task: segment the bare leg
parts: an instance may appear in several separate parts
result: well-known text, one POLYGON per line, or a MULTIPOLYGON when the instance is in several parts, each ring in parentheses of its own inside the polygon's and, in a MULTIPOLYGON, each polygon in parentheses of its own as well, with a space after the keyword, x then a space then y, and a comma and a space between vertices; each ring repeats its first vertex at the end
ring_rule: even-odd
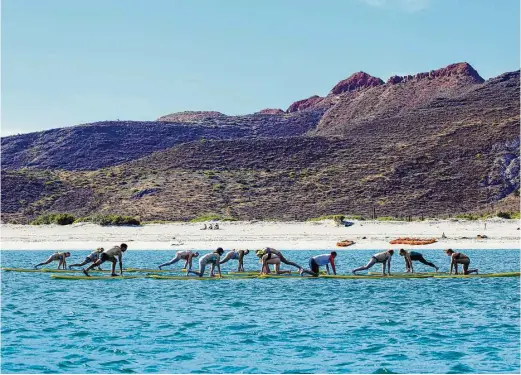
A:
POLYGON ((73 267, 80 267, 85 265, 91 262, 92 261, 85 260, 81 263, 75 264, 70 265, 69 268, 70 270, 73 267))
POLYGON ((353 270, 352 269, 352 273, 355 273, 359 271, 366 270, 372 267, 376 262, 376 260, 373 256, 368 263, 366 265, 353 270))
POLYGON ((197 275, 198 277, 202 277, 204 275, 204 271, 205 271, 206 264, 199 264, 200 267, 198 272, 196 271, 189 270, 187 271, 187 275, 189 275, 191 273, 197 275))
POLYGON ((180 260, 181 258, 180 256, 176 254, 176 257, 175 257, 170 261, 163 264, 159 265, 159 269, 160 269, 165 266, 167 266, 173 264, 174 264, 180 260))
POLYGON ((115 272, 116 265, 117 261, 114 259, 112 262, 112 269, 111 276, 118 276, 115 272))
POLYGON ((38 268, 39 266, 51 263, 51 262, 55 260, 53 258, 52 256, 48 258, 47 261, 40 263, 35 266, 34 267, 34 268, 38 268))
MULTIPOLYGON (((101 261, 101 259, 96 260, 98 261, 92 263, 87 269, 83 269, 83 273, 87 276, 91 276, 88 273, 88 271, 95 267, 101 268, 100 267, 100 265, 105 261, 101 261)), ((113 266, 113 270, 115 267, 115 263, 113 266)))
POLYGON ((294 266, 295 267, 299 269, 301 269, 303 268, 299 265, 293 262, 287 260, 283 255, 279 253, 280 254, 278 254, 281 261, 282 262, 288 265, 294 266))
POLYGON ((287 270, 285 270, 281 271, 280 268, 280 262, 276 264, 274 264, 275 274, 291 274, 291 271, 287 270))
POLYGON ((469 270, 468 268, 470 264, 470 262, 466 264, 463 264, 463 270, 465 275, 468 275, 474 273, 478 274, 478 269, 473 269, 469 270))

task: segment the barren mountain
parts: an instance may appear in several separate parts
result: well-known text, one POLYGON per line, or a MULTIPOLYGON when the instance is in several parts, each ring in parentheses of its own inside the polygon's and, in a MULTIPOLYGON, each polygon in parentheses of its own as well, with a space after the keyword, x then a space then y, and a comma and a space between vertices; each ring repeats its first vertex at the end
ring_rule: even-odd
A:
POLYGON ((337 213, 370 215, 375 208, 378 216, 449 215, 482 209, 515 193, 519 188, 519 70, 485 81, 468 63, 458 63, 439 70, 403 77, 391 77, 385 84, 381 79, 359 72, 340 82, 324 97, 315 96, 295 102, 287 110, 269 109, 247 116, 229 116, 216 112, 185 112, 164 116, 155 122, 105 122, 2 138, 2 219, 23 222, 44 212, 70 212, 80 216, 96 213, 116 213, 138 216, 143 220, 185 220, 210 213, 242 219, 295 219, 337 213))

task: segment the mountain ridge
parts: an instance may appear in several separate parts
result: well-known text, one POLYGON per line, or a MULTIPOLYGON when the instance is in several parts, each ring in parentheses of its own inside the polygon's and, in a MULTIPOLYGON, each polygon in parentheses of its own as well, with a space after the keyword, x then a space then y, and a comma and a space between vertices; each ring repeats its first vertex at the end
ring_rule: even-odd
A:
POLYGON ((513 195, 519 188, 519 71, 506 73, 484 81, 468 63, 458 63, 431 72, 390 79, 386 83, 361 71, 340 82, 335 94, 298 101, 292 110, 268 109, 244 116, 228 116, 218 112, 181 112, 160 117, 161 121, 139 122, 103 122, 2 138, 2 220, 24 222, 46 212, 71 212, 79 216, 101 213, 118 213, 138 216, 143 220, 188 220, 208 212, 243 219, 283 219, 306 218, 339 212, 370 215, 375 207, 381 215, 446 215, 473 211, 513 195))

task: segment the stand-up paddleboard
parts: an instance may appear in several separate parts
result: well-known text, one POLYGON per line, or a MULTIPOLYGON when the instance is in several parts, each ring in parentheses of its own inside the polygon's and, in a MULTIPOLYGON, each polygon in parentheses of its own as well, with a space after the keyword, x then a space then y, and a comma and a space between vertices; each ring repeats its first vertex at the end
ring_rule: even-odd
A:
POLYGON ((169 273, 182 272, 186 272, 186 269, 160 269, 162 270, 156 269, 152 269, 142 268, 144 269, 138 268, 129 268, 124 271, 129 272, 135 272, 154 273, 169 273))
POLYGON ((231 276, 223 275, 222 279, 217 276, 215 277, 209 277, 187 276, 177 276, 157 275, 148 275, 147 278, 159 279, 168 280, 223 280, 252 279, 256 278, 256 276, 249 275, 241 276, 231 276))
MULTIPOLYGON (((70 269, 70 270, 42 268, 34 269, 4 267, 2 270, 9 272, 20 272, 43 273, 80 273, 83 271, 80 269, 70 269)), ((148 273, 163 273, 182 272, 186 272, 186 269, 176 269, 168 270, 150 269, 129 268, 124 270, 124 272, 139 273, 139 272, 148 273)), ((110 269, 101 271, 94 269, 90 270, 89 269, 89 273, 110 273, 111 271, 110 269)))
MULTIPOLYGON (((12 272, 22 272, 43 273, 80 273, 83 271, 80 269, 74 269, 70 270, 66 269, 67 270, 59 269, 50 269, 48 268, 36 269, 12 268, 6 267, 1 269, 3 270, 1 271, 12 272)), ((90 270, 89 272, 105 273, 109 273, 112 271, 108 270, 105 270, 101 271, 97 270, 90 270)))
MULTIPOLYGON (((444 272, 416 272, 412 273, 408 272, 392 272, 393 277, 394 276, 399 276, 418 275, 430 276, 439 275, 448 275, 448 273, 444 272)), ((366 273, 369 275, 380 276, 383 274, 380 272, 372 271, 366 273)))
POLYGON ((144 278, 144 276, 137 275, 121 276, 104 276, 98 275, 92 276, 88 276, 82 275, 84 276, 76 275, 65 275, 51 274, 51 278, 55 279, 70 280, 114 280, 129 279, 144 278))
POLYGON ((78 280, 130 279, 139 278, 147 278, 169 280, 226 280, 249 279, 297 279, 301 280, 316 279, 408 279, 425 279, 429 278, 448 279, 485 278, 512 277, 520 277, 520 272, 508 272, 504 273, 464 275, 462 274, 438 274, 434 275, 417 273, 413 274, 395 274, 383 276, 375 274, 367 275, 320 275, 319 277, 305 276, 302 277, 297 274, 285 275, 267 274, 269 275, 223 275, 222 279, 218 277, 203 277, 179 275, 156 275, 152 274, 146 275, 135 275, 114 276, 116 277, 101 275, 86 276, 82 275, 69 275, 51 274, 51 278, 57 279, 78 280))
POLYGON ((487 278, 508 277, 520 277, 521 273, 519 272, 504 272, 506 273, 502 273, 480 274, 472 274, 468 275, 460 274, 449 274, 435 275, 431 277, 435 278, 487 278))

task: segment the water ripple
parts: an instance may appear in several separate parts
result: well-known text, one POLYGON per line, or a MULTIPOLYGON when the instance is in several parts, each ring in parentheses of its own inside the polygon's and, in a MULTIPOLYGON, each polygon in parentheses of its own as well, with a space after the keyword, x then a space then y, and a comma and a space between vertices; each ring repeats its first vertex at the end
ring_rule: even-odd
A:
MULTIPOLYGON (((1 373, 356 373, 519 373, 520 345, 519 278, 497 279, 334 280, 250 279, 213 282, 158 281, 145 279, 104 282, 88 281, 60 282, 50 279, 49 274, 2 272, 1 373)), ((519 266, 519 251, 503 251, 502 257, 489 257, 487 251, 465 251, 483 271, 510 271, 519 266)), ((2 266, 24 267, 48 256, 48 252, 16 252, 2 251, 2 266)), ((128 267, 147 267, 165 260, 165 252, 129 251, 125 259, 128 267)), ((361 264, 373 253, 368 251, 341 251, 339 267, 361 264)), ((440 251, 424 251, 426 257, 447 268, 447 256, 440 251)), ((288 252, 289 257, 306 265, 310 252, 288 252)), ((246 267, 258 269, 254 256, 246 258, 246 267)), ((73 258, 82 259, 86 254, 73 251, 73 258)), ((229 271, 237 265, 229 263, 222 268, 229 271)))

